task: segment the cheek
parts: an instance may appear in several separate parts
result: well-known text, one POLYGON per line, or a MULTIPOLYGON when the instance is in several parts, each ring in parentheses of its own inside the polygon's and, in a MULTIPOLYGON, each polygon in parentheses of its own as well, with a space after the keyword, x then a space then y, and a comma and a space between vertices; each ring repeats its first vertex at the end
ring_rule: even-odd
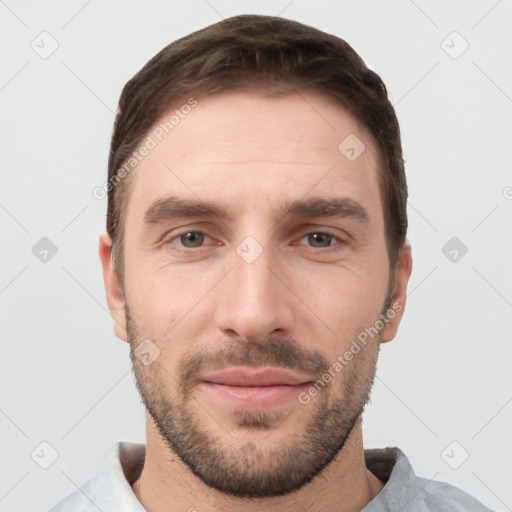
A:
POLYGON ((172 325, 191 311, 194 306, 211 286, 205 276, 187 269, 158 268, 145 270, 143 260, 139 265, 138 271, 133 268, 131 273, 126 274, 132 278, 126 280, 126 290, 127 298, 131 308, 145 324, 156 326, 160 324, 172 325))
POLYGON ((326 351, 333 353, 338 353, 355 338, 358 334, 374 324, 379 317, 387 294, 387 275, 380 272, 371 273, 361 268, 336 268, 324 273, 318 273, 312 278, 308 278, 304 273, 299 281, 300 285, 299 297, 304 297, 304 302, 312 314, 308 314, 309 324, 315 323, 317 332, 322 331, 323 344, 326 351))
POLYGON ((193 348, 211 329, 212 309, 216 306, 211 296, 205 295, 205 291, 209 290, 212 286, 204 281, 204 277, 180 273, 155 273, 150 272, 141 275, 133 281, 127 296, 133 323, 137 328, 137 334, 140 339, 148 338, 155 343, 160 351, 160 364, 174 375, 177 370, 176 366, 193 348))

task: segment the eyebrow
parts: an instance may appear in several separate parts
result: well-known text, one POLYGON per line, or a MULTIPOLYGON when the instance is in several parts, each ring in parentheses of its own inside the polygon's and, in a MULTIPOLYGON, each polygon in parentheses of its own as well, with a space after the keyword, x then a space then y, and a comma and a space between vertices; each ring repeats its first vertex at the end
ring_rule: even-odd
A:
MULTIPOLYGON (((144 224, 149 226, 157 223, 175 218, 194 217, 203 217, 224 219, 228 220, 232 217, 227 210, 216 204, 208 201, 183 199, 172 195, 156 199, 147 210, 144 216, 144 224)), ((280 219, 287 217, 307 218, 320 217, 332 217, 345 218, 350 217, 362 222, 367 222, 369 217, 367 211, 361 204, 347 197, 339 198, 322 198, 300 199, 284 205, 281 211, 280 219)))
POLYGON ((362 222, 367 222, 369 217, 366 209, 360 203, 346 197, 340 198, 328 198, 330 199, 317 198, 296 200, 283 208, 283 217, 288 216, 303 218, 314 217, 337 217, 341 218, 352 217, 362 222))
POLYGON ((144 224, 149 225, 155 224, 165 220, 182 217, 212 217, 224 219, 228 217, 227 211, 215 204, 210 202, 197 200, 187 200, 179 198, 175 196, 166 196, 157 199, 153 202, 144 215, 144 224))

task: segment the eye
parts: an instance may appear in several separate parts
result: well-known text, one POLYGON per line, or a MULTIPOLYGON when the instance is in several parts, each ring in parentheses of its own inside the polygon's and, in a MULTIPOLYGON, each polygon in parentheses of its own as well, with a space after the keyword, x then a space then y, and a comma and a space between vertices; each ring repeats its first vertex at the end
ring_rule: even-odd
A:
POLYGON ((307 239, 307 243, 316 248, 320 248, 329 247, 335 243, 339 241, 339 239, 333 235, 323 232, 314 232, 308 234, 301 238, 301 240, 307 239))
POLYGON ((184 233, 175 237, 175 241, 177 238, 183 247, 192 248, 199 247, 203 245, 205 238, 205 234, 201 232, 191 231, 184 233))
POLYGON ((168 237, 164 244, 173 247, 174 245, 174 249, 190 249, 199 248, 205 245, 209 240, 211 243, 211 238, 203 232, 197 231, 188 230, 168 237))

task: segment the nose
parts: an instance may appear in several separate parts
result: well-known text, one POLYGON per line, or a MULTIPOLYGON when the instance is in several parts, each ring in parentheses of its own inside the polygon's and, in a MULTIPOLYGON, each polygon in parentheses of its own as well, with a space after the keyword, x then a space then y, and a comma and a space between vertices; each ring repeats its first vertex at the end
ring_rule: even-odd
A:
POLYGON ((293 324, 293 295, 284 283, 286 279, 285 272, 281 272, 279 263, 271 250, 265 250, 252 262, 235 253, 232 258, 233 267, 222 283, 217 293, 215 315, 216 326, 226 335, 256 342, 264 341, 270 335, 289 335, 293 324))

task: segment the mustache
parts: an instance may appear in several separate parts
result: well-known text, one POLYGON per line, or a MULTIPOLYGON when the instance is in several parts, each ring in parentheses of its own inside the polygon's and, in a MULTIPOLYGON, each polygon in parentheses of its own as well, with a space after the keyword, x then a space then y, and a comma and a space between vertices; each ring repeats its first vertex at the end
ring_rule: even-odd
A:
POLYGON ((285 368, 311 375, 314 380, 328 371, 329 365, 326 359, 319 351, 301 348, 292 340, 284 338, 273 338, 263 342, 258 342, 239 340, 234 340, 214 351, 200 351, 185 357, 179 365, 179 372, 182 391, 187 393, 199 372, 206 370, 222 370, 234 366, 245 366, 251 368, 270 366, 285 368))

